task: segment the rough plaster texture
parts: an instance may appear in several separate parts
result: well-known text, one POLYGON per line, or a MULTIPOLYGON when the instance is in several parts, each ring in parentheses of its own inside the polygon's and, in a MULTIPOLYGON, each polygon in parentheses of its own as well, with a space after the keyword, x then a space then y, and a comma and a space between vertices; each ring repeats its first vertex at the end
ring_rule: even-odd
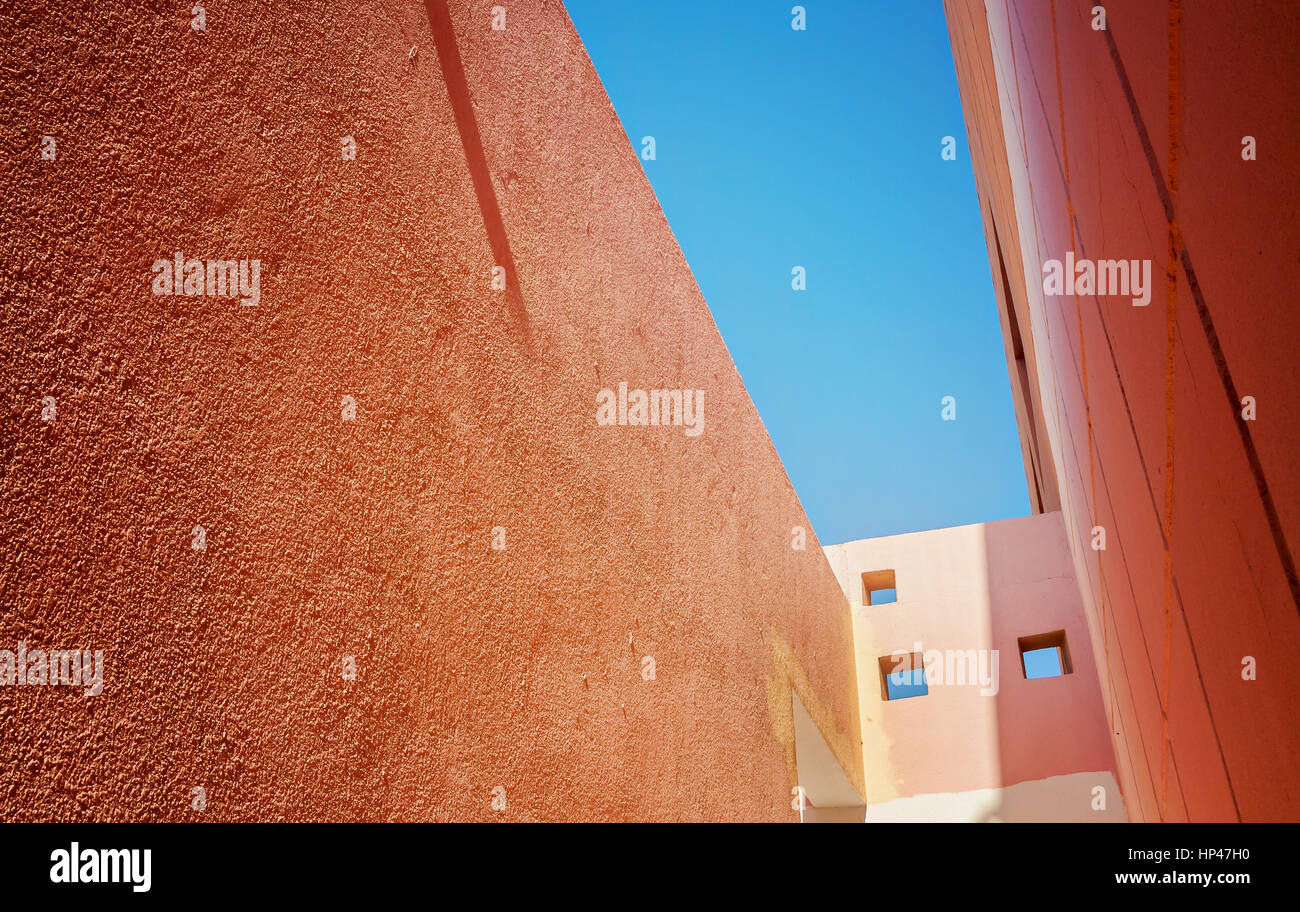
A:
POLYGON ((190 29, 189 3, 87 4, 66 11, 10 4, 0 14, 5 50, 0 168, 3 397, 0 644, 104 650, 106 690, 94 699, 66 687, 0 688, 0 819, 462 819, 795 819, 794 692, 861 793, 862 774, 849 610, 611 105, 560 2, 513 0, 506 32, 490 30, 490 4, 338 1, 265 4, 211 0, 204 34, 190 29), (193 258, 261 259, 261 303, 244 308, 231 298, 153 296, 150 264, 178 250, 193 258), (596 392, 624 379, 632 386, 705 390, 705 430, 595 426, 596 392), (57 159, 40 159, 41 136, 57 137, 57 159), (490 288, 493 265, 506 267, 509 289, 490 288), (791 548, 794 526, 808 529, 808 550, 791 548), (206 527, 206 552, 191 549, 194 525, 206 527), (357 680, 342 679, 343 656, 356 656, 357 680), (356 420, 341 420, 345 395, 356 397, 356 420), (41 420, 44 396, 57 400, 56 420, 41 420), (357 141, 355 162, 339 153, 345 135, 357 141), (206 811, 190 808, 196 786, 206 789, 206 811), (506 550, 490 548, 496 526, 506 528, 506 550), (644 656, 656 660, 655 681, 642 680, 644 656))
POLYGON ((825 548, 853 612, 867 780, 868 821, 878 806, 889 806, 886 817, 922 820, 1093 820, 1123 818, 1123 803, 1113 777, 1114 762, 1087 625, 1060 512, 851 542, 825 548), (1059 677, 1027 680, 1020 665, 1018 638, 1064 630, 1074 671, 1059 677), (883 700, 879 658, 917 651, 926 658, 928 694, 899 700, 883 700), (864 606, 862 574, 894 570, 898 601, 864 606), (1105 814, 1093 811, 1093 788, 1106 789, 1105 814), (1050 780, 1056 785, 1003 793, 1007 787, 1050 780), (929 653, 940 657, 932 672, 929 653))
POLYGON ((1025 430, 1025 401, 1034 402, 1037 439, 1024 435, 1027 466, 1042 465, 1055 481, 1082 589, 1127 808, 1137 820, 1294 820, 1300 817, 1300 730, 1294 725, 1300 692, 1300 600, 1293 551, 1300 539, 1300 417, 1297 307, 1300 122, 1292 114, 1300 83, 1293 56, 1300 39, 1300 10, 1283 0, 1254 0, 1229 6, 1201 1, 1107 4, 1107 31, 1093 30, 1091 5, 1023 0, 945 0, 1014 386, 1019 387, 1012 324, 1023 337, 1026 389, 1017 404, 1025 430), (1124 297, 1043 297, 1041 264, 1072 249, 1079 257, 1150 259, 1155 286, 1149 307, 1135 307, 1124 297), (1257 420, 1242 421, 1243 396, 1256 399, 1257 420), (1106 549, 1092 549, 1094 525, 1107 529, 1106 549), (1256 138, 1257 160, 1242 158, 1245 136, 1256 138), (1254 661, 1255 679, 1243 679, 1246 660, 1254 661))

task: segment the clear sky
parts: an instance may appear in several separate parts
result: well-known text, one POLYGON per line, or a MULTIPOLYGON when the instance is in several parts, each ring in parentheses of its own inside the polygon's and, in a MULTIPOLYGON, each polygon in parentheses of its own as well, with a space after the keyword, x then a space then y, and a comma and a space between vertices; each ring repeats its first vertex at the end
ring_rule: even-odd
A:
POLYGON ((564 0, 635 150, 654 135, 657 158, 641 163, 822 544, 1028 514, 1029 506, 1001 336, 948 35, 940 0, 807 2, 807 31, 791 30, 791 2, 564 0), (791 290, 794 266, 807 269, 807 291, 791 290), (944 396, 956 398, 956 421, 940 420, 944 396), (940 158, 945 135, 956 139, 956 161, 940 158))

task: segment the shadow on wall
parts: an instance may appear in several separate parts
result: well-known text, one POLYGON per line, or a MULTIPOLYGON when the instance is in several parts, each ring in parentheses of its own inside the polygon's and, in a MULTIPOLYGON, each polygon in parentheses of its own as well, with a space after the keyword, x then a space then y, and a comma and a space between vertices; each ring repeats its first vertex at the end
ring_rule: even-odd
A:
POLYGON ((866 813, 865 801, 845 774, 838 761, 797 694, 791 693, 795 733, 796 766, 798 783, 794 790, 792 805, 800 809, 800 822, 864 822, 866 813))
POLYGON ((1121 822, 1125 820, 1091 638, 1066 541, 1062 513, 1046 513, 1059 562, 1047 572, 1029 580, 1008 570, 1025 567, 1024 523, 996 522, 983 525, 993 648, 1000 650, 1001 685, 996 696, 997 747, 1005 787, 999 791, 998 817, 1004 821, 1047 821, 1064 819, 1051 811, 1062 813, 1079 822, 1121 822), (1055 648, 1056 675, 1030 679, 1025 654, 1046 648, 1055 648))
POLYGON ((512 252, 484 149, 460 52, 446 0, 426 0, 426 11, 435 41, 441 69, 495 263, 504 273, 505 289, 512 317, 526 351, 531 355, 531 331, 512 252))

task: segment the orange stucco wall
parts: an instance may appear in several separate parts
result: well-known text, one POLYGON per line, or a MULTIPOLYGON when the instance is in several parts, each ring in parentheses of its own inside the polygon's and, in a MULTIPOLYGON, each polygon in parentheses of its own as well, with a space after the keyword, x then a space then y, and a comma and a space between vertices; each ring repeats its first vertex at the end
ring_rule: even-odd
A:
POLYGON ((792 694, 796 692, 859 791, 862 778, 850 612, 598 78, 559 2, 511 0, 505 31, 491 30, 491 3, 338 0, 276 4, 211 0, 203 33, 191 29, 189 6, 88 4, 57 14, 28 4, 0 11, 8 61, 0 77, 7 117, 0 168, 4 390, 0 646, 103 649, 105 691, 93 699, 65 687, 0 687, 0 819, 796 819, 792 694), (153 295, 151 264, 178 251, 189 257, 261 260, 261 300, 153 295), (704 429, 596 426, 596 395, 618 386, 704 390, 704 429), (193 526, 206 529, 206 551, 192 548, 193 526), (356 680, 342 678, 343 657, 356 657, 356 680), (807 549, 792 548, 794 526, 807 529, 807 549), (503 266, 508 288, 492 289, 493 266, 503 266), (355 397, 355 420, 343 421, 343 396, 355 397), (58 143, 53 161, 40 156, 45 135, 58 143), (493 527, 505 528, 505 550, 492 549, 493 527), (340 142, 351 135, 357 157, 344 161, 340 142))
POLYGON ((1300 326, 1294 291, 1298 284, 1300 123, 1291 113, 1300 85, 1293 58, 1300 37, 1300 9, 1280 0, 1225 5, 1197 0, 1106 3, 1106 30, 1093 29, 1093 3, 1029 0, 945 0, 974 166, 1015 379, 1009 310, 1025 339, 1027 371, 1044 435, 1026 443, 1026 459, 1053 466, 1101 671, 1106 710, 1130 816, 1143 820, 1271 820, 1300 818, 1300 732, 1294 724, 1300 692, 1300 595, 1293 552, 1300 539, 1300 402, 1300 367, 1293 350, 1300 326), (1076 257, 1150 259, 1154 286, 1149 307, 1135 307, 1127 297, 1045 297, 1041 265, 1072 250, 1076 257), (1243 160, 1243 137, 1255 137, 1257 159, 1243 160), (1257 419, 1242 420, 1242 399, 1255 399, 1257 419), (1105 550, 1093 550, 1094 525, 1108 532, 1105 550))

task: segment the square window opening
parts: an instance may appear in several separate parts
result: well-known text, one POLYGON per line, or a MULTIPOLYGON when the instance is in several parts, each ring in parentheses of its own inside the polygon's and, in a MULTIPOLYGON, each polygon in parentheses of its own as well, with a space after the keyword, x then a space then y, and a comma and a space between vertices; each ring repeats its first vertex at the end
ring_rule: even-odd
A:
POLYGON ((1037 679, 1067 675, 1072 673, 1072 665, 1064 630, 1059 630, 1054 632, 1019 638, 1018 642, 1023 674, 1026 679, 1037 679))
POLYGON ((883 701, 890 701, 928 695, 928 691, 922 653, 897 653, 878 658, 881 678, 881 693, 883 701))
POLYGON ((862 572, 863 600, 863 606, 878 605, 897 602, 897 592, 894 569, 862 572))

